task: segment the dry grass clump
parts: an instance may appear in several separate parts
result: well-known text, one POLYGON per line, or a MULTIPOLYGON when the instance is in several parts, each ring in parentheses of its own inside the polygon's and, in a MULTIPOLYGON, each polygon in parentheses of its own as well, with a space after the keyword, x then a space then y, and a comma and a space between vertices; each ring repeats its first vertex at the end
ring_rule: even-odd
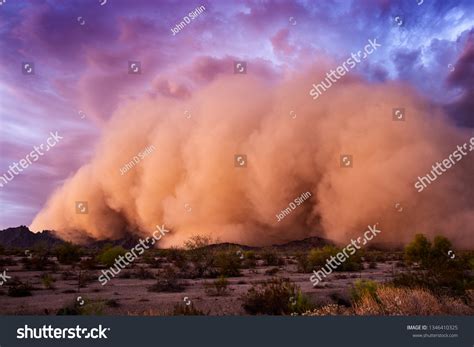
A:
POLYGON ((341 305, 334 304, 330 304, 325 306, 324 306, 311 311, 308 311, 302 314, 302 316, 325 316, 346 315, 352 315, 353 313, 351 309, 341 305))
POLYGON ((432 315, 469 315, 474 314, 474 309, 466 305, 461 299, 442 296, 437 297, 425 289, 418 289, 396 288, 385 286, 377 288, 375 296, 367 295, 363 296, 360 301, 353 304, 354 313, 357 315, 421 315, 425 316, 432 315))
POLYGON ((474 315, 474 296, 471 292, 467 304, 461 299, 443 296, 438 298, 429 291, 425 289, 396 288, 387 286, 379 286, 374 293, 367 292, 356 301, 354 301, 351 308, 347 308, 343 306, 332 304, 310 311, 304 313, 303 315, 308 316, 335 315, 405 315, 409 316, 420 315, 424 316, 435 315, 474 315))

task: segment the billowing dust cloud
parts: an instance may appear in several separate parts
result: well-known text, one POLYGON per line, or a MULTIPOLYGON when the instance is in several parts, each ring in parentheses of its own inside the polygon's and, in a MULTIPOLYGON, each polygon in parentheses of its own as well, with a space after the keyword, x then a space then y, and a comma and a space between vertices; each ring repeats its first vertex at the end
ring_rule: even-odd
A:
POLYGON ((207 235, 222 242, 233 242, 250 245, 267 245, 317 236, 343 243, 363 234, 369 224, 379 223, 377 242, 407 242, 417 233, 446 235, 458 246, 473 247, 474 205, 472 182, 473 162, 469 154, 419 194, 414 186, 418 177, 429 173, 433 164, 444 159, 472 136, 472 131, 455 128, 439 109, 429 104, 408 86, 399 84, 371 84, 347 75, 314 101, 309 95, 312 82, 323 80, 325 71, 309 70, 303 75, 289 77, 275 84, 251 75, 233 75, 220 77, 185 100, 148 96, 121 107, 108 124, 93 159, 56 191, 31 225, 33 230, 53 229, 66 239, 79 242, 89 239, 119 238, 129 233, 148 237, 156 226, 164 224, 171 231, 161 239, 160 247, 180 245, 192 235, 207 235), (312 195, 278 223, 276 216, 305 191, 312 195), (151 145, 156 148, 122 175, 120 169, 151 145), (392 108, 404 107, 406 121, 392 121, 392 108), (88 214, 76 214, 75 201, 88 201, 88 214), (352 168, 340 167, 341 154, 353 155, 352 168), (247 167, 234 167, 235 154, 246 154, 247 167))

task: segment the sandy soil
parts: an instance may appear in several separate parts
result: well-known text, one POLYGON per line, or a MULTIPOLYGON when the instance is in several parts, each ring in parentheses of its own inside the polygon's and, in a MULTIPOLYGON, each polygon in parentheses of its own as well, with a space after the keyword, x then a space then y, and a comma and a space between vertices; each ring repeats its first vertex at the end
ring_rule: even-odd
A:
MULTIPOLYGON (((90 280, 84 287, 78 288, 77 275, 80 271, 69 266, 60 265, 56 272, 46 271, 55 278, 54 289, 46 289, 40 278, 45 271, 24 271, 19 263, 20 258, 16 259, 19 265, 7 266, 7 274, 33 285, 32 296, 15 298, 7 296, 7 283, 0 287, 0 314, 55 314, 61 308, 83 299, 87 302, 108 301, 112 300, 119 305, 103 305, 101 311, 107 315, 121 315, 166 314, 177 304, 184 304, 185 301, 190 302, 198 309, 212 315, 245 315, 240 297, 254 284, 276 277, 288 278, 300 287, 303 293, 309 296, 315 304, 321 304, 335 302, 331 297, 335 292, 340 298, 349 299, 351 284, 359 278, 374 280, 378 282, 388 281, 393 277, 394 271, 399 272, 393 260, 378 264, 376 269, 368 269, 368 264, 364 264, 365 270, 358 272, 334 272, 315 289, 309 279, 312 274, 298 273, 293 257, 286 257, 286 265, 280 266, 278 272, 272 276, 264 273, 276 266, 263 266, 260 261, 255 269, 242 269, 242 276, 229 278, 228 296, 209 296, 205 290, 205 283, 212 283, 214 279, 180 279, 185 285, 184 291, 176 293, 151 292, 147 289, 155 283, 156 279, 119 278, 127 272, 136 271, 137 266, 148 266, 145 264, 135 263, 132 268, 123 269, 120 275, 102 286, 97 279, 100 270, 87 270, 90 280), (64 273, 70 273, 70 279, 64 279, 64 273)), ((147 267, 156 277, 161 270, 147 267)))

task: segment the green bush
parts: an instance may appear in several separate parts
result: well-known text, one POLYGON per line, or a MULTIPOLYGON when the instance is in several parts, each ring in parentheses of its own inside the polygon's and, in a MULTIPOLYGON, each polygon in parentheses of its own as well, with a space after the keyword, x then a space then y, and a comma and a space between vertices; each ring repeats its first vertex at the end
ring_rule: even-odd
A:
POLYGON ((308 260, 308 255, 306 252, 302 252, 300 251, 296 253, 295 258, 296 256, 297 266, 298 272, 309 273, 307 272, 312 272, 312 269, 308 260))
POLYGON ((256 255, 254 251, 244 251, 243 254, 243 258, 242 267, 245 268, 255 268, 257 265, 257 260, 256 255))
MULTIPOLYGON (((311 270, 323 267, 327 265, 327 261, 332 257, 336 257, 338 253, 342 253, 342 249, 329 245, 319 249, 313 249, 309 252, 308 259, 308 265, 311 270)), ((343 263, 337 260, 340 264, 333 271, 359 271, 363 269, 363 263, 360 255, 356 253, 352 255, 348 254, 349 256, 343 263)))
POLYGON ((124 256, 127 252, 123 247, 119 246, 112 247, 110 246, 106 246, 101 252, 98 256, 97 259, 100 263, 104 264, 107 268, 113 266, 116 260, 119 256, 124 256))
POLYGON ((56 255, 59 262, 59 263, 69 265, 74 264, 80 261, 81 259, 82 252, 80 247, 69 242, 65 242, 65 243, 61 245, 56 248, 56 255))
POLYGON ((405 259, 408 264, 417 263, 421 269, 413 269, 413 267, 408 267, 406 271, 397 275, 393 280, 393 284, 396 286, 427 289, 438 295, 445 295, 464 296, 467 290, 474 289, 474 279, 470 271, 470 257, 469 253, 464 254, 458 253, 454 258, 450 257, 449 250, 453 251, 451 243, 448 239, 442 236, 436 236, 433 241, 433 245, 423 234, 417 234, 412 242, 406 246, 404 255, 405 259))
POLYGON ((376 298, 376 292, 378 285, 375 281, 359 279, 355 281, 354 285, 351 291, 352 300, 355 302, 359 301, 361 298, 367 295, 371 295, 374 298, 376 298))
POLYGON ((218 269, 221 276, 230 277, 237 277, 241 275, 240 272, 241 262, 239 256, 233 251, 218 251, 214 256, 214 264, 218 269))
POLYGON ((274 249, 266 249, 261 253, 261 257, 264 261, 265 266, 279 266, 284 265, 284 261, 278 254, 274 249))
POLYGON ((418 262, 421 266, 425 267, 429 267, 431 258, 431 244, 429 240, 425 236, 421 234, 417 234, 412 242, 405 247, 405 258, 409 263, 418 262))

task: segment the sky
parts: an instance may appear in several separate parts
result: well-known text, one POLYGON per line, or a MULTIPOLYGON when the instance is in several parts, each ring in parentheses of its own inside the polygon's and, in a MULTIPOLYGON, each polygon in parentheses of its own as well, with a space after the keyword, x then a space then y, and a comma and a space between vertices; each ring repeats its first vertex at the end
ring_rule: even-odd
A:
POLYGON ((178 100, 186 100, 223 74, 233 74, 233 61, 246 61, 250 71, 275 83, 309 63, 316 65, 327 61, 342 62, 365 45, 369 39, 376 39, 381 48, 351 72, 374 84, 387 81, 400 81, 408 84, 433 103, 442 107, 458 127, 473 129, 474 33, 474 1, 387 0, 331 1, 157 1, 134 0, 26 1, 0 0, 0 175, 5 174, 12 163, 18 162, 55 132, 63 137, 56 145, 0 189, 0 228, 29 224, 54 191, 91 159, 109 119, 123 104, 145 95, 159 95, 178 100), (201 6, 205 9, 176 34, 171 31, 188 14, 201 6), (141 74, 129 74, 129 61, 138 61, 141 65, 141 74), (34 74, 25 74, 24 63, 34 63, 34 74))

